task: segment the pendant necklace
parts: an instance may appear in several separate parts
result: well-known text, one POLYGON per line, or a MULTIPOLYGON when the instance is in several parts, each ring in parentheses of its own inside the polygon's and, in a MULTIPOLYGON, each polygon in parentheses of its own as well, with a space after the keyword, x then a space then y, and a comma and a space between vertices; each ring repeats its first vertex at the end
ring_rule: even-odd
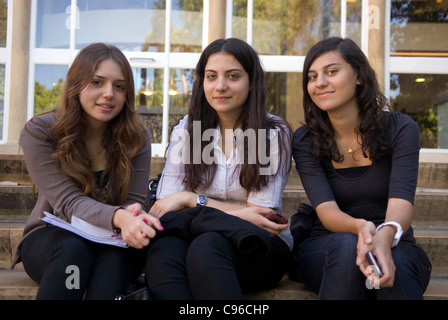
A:
POLYGON ((357 141, 357 137, 356 137, 351 144, 350 144, 347 152, 349 153, 347 154, 352 154, 353 153, 353 149, 350 147, 357 141))

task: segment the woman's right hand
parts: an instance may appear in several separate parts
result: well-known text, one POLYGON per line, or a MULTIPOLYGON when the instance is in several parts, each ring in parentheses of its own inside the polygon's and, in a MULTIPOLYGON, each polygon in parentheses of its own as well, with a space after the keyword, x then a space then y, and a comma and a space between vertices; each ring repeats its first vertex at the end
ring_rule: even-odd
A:
POLYGON ((187 191, 179 191, 181 192, 176 192, 156 201, 151 208, 148 213, 158 218, 160 218, 166 213, 170 211, 178 211, 190 207, 194 207, 196 204, 196 200, 197 194, 187 191))
POLYGON ((366 256, 367 252, 371 251, 372 247, 373 237, 375 234, 375 226, 372 222, 363 219, 359 219, 357 250, 357 257, 356 262, 358 266, 362 265, 363 263, 367 261, 366 256))
POLYGON ((118 209, 115 213, 113 219, 113 226, 120 229, 124 241, 130 246, 134 248, 140 249, 146 246, 150 243, 150 239, 155 237, 156 234, 156 230, 162 231, 163 227, 158 218, 146 213, 140 209, 128 207, 127 210, 123 209, 118 209))

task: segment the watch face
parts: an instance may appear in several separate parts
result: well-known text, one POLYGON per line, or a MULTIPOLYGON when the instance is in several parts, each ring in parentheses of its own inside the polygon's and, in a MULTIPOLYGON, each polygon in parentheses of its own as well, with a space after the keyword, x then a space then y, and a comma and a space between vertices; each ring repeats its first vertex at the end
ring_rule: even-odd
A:
POLYGON ((198 204, 202 205, 203 207, 206 204, 207 200, 207 198, 203 195, 199 195, 198 198, 198 204))

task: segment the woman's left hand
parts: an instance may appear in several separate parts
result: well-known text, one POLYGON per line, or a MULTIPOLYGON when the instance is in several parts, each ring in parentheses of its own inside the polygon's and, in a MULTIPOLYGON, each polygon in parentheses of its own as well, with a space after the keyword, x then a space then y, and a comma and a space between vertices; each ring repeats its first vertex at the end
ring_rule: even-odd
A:
POLYGON ((269 232, 273 236, 278 235, 282 231, 288 227, 289 223, 283 224, 279 224, 270 220, 264 216, 273 210, 270 208, 254 206, 248 206, 243 208, 229 211, 226 213, 233 215, 250 222, 259 227, 269 232))
POLYGON ((370 244, 361 244, 362 240, 358 240, 357 264, 365 276, 373 281, 381 287, 391 287, 393 286, 396 267, 394 263, 391 251, 391 243, 390 236, 386 230, 381 229, 381 230, 373 235, 372 240, 370 244), (373 276, 377 277, 377 275, 373 274, 373 270, 369 262, 366 257, 367 252, 371 252, 375 257, 383 275, 378 279, 370 278, 373 276))
POLYGON ((151 238, 154 238, 156 234, 156 230, 163 230, 163 227, 158 219, 144 212, 139 204, 129 205, 126 209, 118 209, 115 213, 112 222, 115 227, 120 228, 123 239, 129 246, 140 249, 148 245, 151 238))

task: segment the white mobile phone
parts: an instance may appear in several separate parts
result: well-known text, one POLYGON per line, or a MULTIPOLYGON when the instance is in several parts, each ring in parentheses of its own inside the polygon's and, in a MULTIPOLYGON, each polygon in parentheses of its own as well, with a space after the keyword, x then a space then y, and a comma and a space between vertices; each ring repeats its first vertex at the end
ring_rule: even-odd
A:
POLYGON ((370 252, 367 253, 367 258, 369 262, 372 266, 374 269, 375 274, 379 275, 377 276, 382 278, 383 274, 380 267, 377 262, 375 256, 370 252))

